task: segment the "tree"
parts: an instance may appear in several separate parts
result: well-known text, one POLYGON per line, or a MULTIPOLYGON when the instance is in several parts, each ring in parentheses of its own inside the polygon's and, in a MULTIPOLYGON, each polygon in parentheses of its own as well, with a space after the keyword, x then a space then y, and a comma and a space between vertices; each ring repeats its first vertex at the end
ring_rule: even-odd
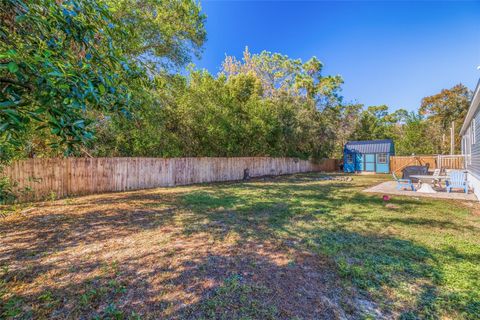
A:
POLYGON ((128 32, 129 37, 124 40, 123 47, 133 57, 147 63, 151 66, 150 71, 155 72, 173 67, 184 66, 191 61, 192 54, 199 58, 206 38, 205 22, 206 16, 201 12, 201 8, 198 2, 191 0, 108 0, 110 10, 114 16, 128 32))
POLYGON ((358 122, 357 126, 352 135, 353 140, 368 140, 381 139, 392 138, 391 131, 392 122, 393 118, 388 114, 388 108, 385 104, 380 106, 370 106, 365 110, 361 112, 358 122))
POLYGON ((432 127, 432 134, 431 139, 435 139, 437 146, 436 148, 438 153, 449 153, 450 149, 448 141, 450 141, 448 137, 450 133, 449 129, 452 122, 455 124, 455 144, 457 153, 460 149, 460 139, 459 132, 469 107, 470 98, 472 93, 467 87, 462 84, 458 84, 450 89, 443 89, 440 93, 423 98, 419 110, 420 114, 424 115, 432 127))
POLYGON ((456 151, 460 149, 460 138, 458 133, 468 110, 471 93, 468 88, 460 84, 450 89, 445 89, 435 95, 423 98, 418 112, 409 112, 401 109, 389 114, 387 106, 372 106, 361 112, 356 123, 356 127, 350 135, 350 139, 357 140, 367 140, 391 138, 395 140, 397 155, 422 154, 440 154, 450 152, 449 137, 451 123, 455 122, 456 151))
POLYGON ((251 54, 246 47, 242 62, 233 57, 226 57, 222 67, 222 73, 229 78, 242 74, 250 74, 258 78, 262 86, 262 94, 263 98, 277 106, 279 112, 281 129, 284 133, 282 145, 284 155, 321 158, 329 155, 335 147, 335 135, 338 113, 338 107, 341 101, 340 90, 343 79, 339 76, 322 76, 323 65, 315 56, 304 63, 299 59, 292 59, 285 55, 264 51, 259 54, 251 54))
POLYGON ((335 158, 339 158, 343 157, 343 148, 347 141, 354 138, 355 130, 357 130, 359 126, 360 117, 363 106, 362 104, 354 103, 352 104, 339 104, 336 109, 337 113, 336 118, 337 119, 335 127, 336 127, 335 136, 335 149, 333 155, 335 158))
POLYGON ((305 158, 322 158, 330 155, 336 143, 335 137, 338 126, 339 83, 331 77, 325 77, 320 74, 320 63, 315 58, 304 64, 299 60, 293 60, 281 54, 262 53, 252 55, 247 51, 243 62, 227 56, 224 66, 230 66, 215 76, 204 70, 195 70, 192 65, 185 76, 160 73, 154 76, 155 89, 150 92, 151 103, 144 103, 132 116, 131 122, 116 116, 98 126, 97 143, 91 154, 107 155, 194 156, 289 156, 305 158))
POLYGON ((58 1, 52 0, 31 0, 27 2, 20 0, 5 0, 0 5, 1 23, 0 28, 0 146, 5 151, 7 142, 20 147, 25 137, 21 135, 30 130, 41 132, 46 130, 52 135, 50 146, 64 148, 66 153, 71 153, 77 145, 85 143, 93 137, 86 111, 93 109, 118 112, 127 112, 127 105, 132 104, 130 86, 140 75, 135 64, 130 63, 118 43, 124 36, 122 28, 117 25, 104 2, 97 0, 58 1))
POLYGON ((259 79, 262 84, 264 97, 273 98, 286 95, 285 94, 300 98, 309 99, 316 107, 321 108, 327 105, 337 105, 340 99, 339 93, 343 80, 340 76, 322 76, 323 65, 315 56, 304 63, 299 59, 291 59, 285 55, 263 51, 259 54, 251 54, 247 47, 243 54, 243 59, 241 62, 232 56, 227 56, 222 65, 222 69, 221 73, 229 77, 240 74, 245 74, 249 73, 254 75, 259 79))
POLYGON ((425 138, 430 136, 430 129, 429 124, 422 115, 414 112, 410 112, 405 116, 404 121, 405 121, 397 131, 395 148, 397 156, 398 155, 427 154, 434 154, 436 150, 434 140, 425 138))

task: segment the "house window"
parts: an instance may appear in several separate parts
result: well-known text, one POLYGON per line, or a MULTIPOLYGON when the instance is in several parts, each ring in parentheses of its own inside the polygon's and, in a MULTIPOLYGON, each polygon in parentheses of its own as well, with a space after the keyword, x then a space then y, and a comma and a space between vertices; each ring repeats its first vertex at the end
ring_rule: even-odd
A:
POLYGON ((353 162, 353 155, 351 154, 347 154, 346 157, 347 158, 347 162, 348 164, 352 164, 353 162))
POLYGON ((381 153, 377 155, 377 162, 380 164, 386 164, 387 162, 387 154, 383 153, 381 153))

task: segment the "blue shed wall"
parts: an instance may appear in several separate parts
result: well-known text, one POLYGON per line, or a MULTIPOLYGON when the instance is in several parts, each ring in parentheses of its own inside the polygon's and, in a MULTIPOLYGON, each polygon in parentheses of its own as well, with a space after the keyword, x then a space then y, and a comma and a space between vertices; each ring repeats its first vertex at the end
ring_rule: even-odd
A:
POLYGON ((382 140, 354 141, 347 142, 344 147, 344 172, 361 172, 363 171, 381 173, 389 173, 390 169, 390 156, 395 154, 394 144, 391 139, 386 139, 382 140), (385 163, 379 163, 380 155, 386 155, 385 163), (353 162, 349 164, 348 159, 351 156, 353 162))
POLYGON ((346 150, 344 152, 344 172, 349 173, 366 171, 370 172, 383 173, 389 173, 390 163, 390 157, 391 153, 386 153, 386 163, 379 163, 379 159, 378 154, 369 154, 353 153, 346 150), (353 163, 348 163, 348 154, 352 154, 353 163))

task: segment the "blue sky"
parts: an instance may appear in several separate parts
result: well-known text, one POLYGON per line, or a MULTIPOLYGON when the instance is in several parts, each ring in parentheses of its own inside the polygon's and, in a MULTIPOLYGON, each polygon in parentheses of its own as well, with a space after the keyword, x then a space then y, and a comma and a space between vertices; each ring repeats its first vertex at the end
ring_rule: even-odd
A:
POLYGON ((325 65, 324 74, 339 74, 344 78, 343 95, 346 101, 355 101, 369 105, 387 104, 392 110, 403 108, 414 110, 418 108, 422 97, 433 94, 461 82, 473 90, 480 75, 476 67, 480 65, 480 1, 424 1, 420 2, 328 1, 309 2, 239 1, 204 1, 200 2, 207 17, 207 40, 202 58, 195 61, 196 66, 217 73, 226 54, 240 57, 246 45, 253 54, 265 50, 284 54, 307 61, 312 55, 318 57, 325 65))

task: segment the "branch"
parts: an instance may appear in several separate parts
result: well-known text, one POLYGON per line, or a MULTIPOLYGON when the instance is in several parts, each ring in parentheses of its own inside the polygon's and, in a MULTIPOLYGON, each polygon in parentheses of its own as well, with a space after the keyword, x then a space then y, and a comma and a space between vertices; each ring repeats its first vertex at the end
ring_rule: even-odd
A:
POLYGON ((84 148, 82 147, 80 147, 81 151, 85 153, 89 158, 93 158, 91 154, 84 148))
POLYGON ((9 78, 0 78, 0 82, 2 83, 6 83, 18 86, 31 90, 33 90, 33 87, 29 84, 25 84, 9 78))

